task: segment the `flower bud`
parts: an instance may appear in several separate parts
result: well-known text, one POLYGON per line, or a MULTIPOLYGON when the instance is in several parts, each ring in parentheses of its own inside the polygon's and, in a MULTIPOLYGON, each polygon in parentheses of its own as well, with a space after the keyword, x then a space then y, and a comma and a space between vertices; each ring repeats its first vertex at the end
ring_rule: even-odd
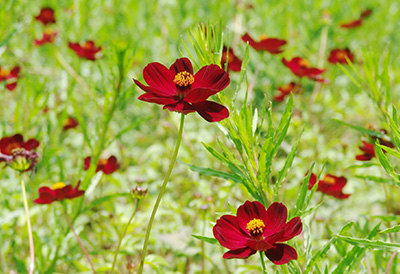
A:
POLYGON ((137 186, 136 186, 131 189, 130 193, 134 199, 141 199, 145 197, 146 195, 147 197, 147 191, 148 193, 147 189, 137 186))

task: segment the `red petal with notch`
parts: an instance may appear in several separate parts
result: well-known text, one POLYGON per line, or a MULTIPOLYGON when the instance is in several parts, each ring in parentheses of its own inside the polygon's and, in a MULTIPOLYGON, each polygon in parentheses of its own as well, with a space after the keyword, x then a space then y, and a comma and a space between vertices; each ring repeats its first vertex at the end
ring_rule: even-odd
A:
POLYGON ((169 70, 175 75, 181 72, 187 71, 188 72, 193 75, 193 68, 191 63, 189 59, 185 57, 183 58, 178 59, 170 66, 169 70))
POLYGON ((163 95, 176 95, 176 87, 173 81, 175 76, 170 70, 160 63, 155 62, 149 64, 145 67, 143 71, 143 75, 144 79, 149 86, 153 88, 157 89, 163 92, 163 95))
POLYGON ((203 101, 205 102, 194 103, 192 104, 195 109, 206 121, 211 122, 217 122, 229 117, 229 111, 227 108, 220 104, 214 102, 208 101, 203 101))
POLYGON ((276 244, 275 247, 266 251, 265 254, 268 258, 270 260, 275 264, 278 265, 286 264, 287 263, 291 260, 297 260, 297 254, 296 250, 292 247, 288 245, 284 244, 276 244))

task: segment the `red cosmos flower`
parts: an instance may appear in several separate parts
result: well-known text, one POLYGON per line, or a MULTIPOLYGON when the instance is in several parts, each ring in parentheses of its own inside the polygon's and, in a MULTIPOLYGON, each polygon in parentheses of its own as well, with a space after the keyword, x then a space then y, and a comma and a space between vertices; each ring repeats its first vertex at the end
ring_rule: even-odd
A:
POLYGON ((278 54, 284 51, 280 48, 283 46, 288 43, 286 41, 281 39, 275 38, 268 38, 261 36, 261 41, 257 42, 251 37, 250 37, 248 33, 245 33, 241 38, 244 42, 248 42, 251 47, 258 51, 267 51, 271 53, 272 54, 278 54))
POLYGON ((285 97, 289 95, 291 92, 296 93, 298 93, 300 90, 301 86, 295 83, 296 82, 292 82, 283 86, 277 88, 280 92, 281 93, 273 97, 275 102, 279 102, 283 101, 285 97))
MULTIPOLYGON (((337 177, 333 175, 327 174, 323 179, 318 182, 318 186, 317 191, 319 191, 332 196, 339 199, 344 199, 348 198, 351 194, 345 194, 343 193, 343 189, 347 182, 346 178, 342 176, 341 177, 337 177)), ((313 172, 310 177, 308 189, 312 189, 313 187, 316 183, 317 179, 316 175, 313 172)))
POLYGON ((79 124, 77 120, 73 117, 68 117, 68 118, 64 124, 63 129, 64 131, 70 129, 76 128, 79 124))
POLYGON ((54 14, 54 10, 52 8, 48 7, 43 7, 45 8, 42 8, 39 15, 35 17, 36 20, 41 22, 44 25, 51 24, 49 23, 54 23, 56 22, 54 14))
MULTIPOLYGON (((120 166, 115 156, 111 156, 107 159, 99 159, 97 166, 96 172, 101 171, 103 171, 104 174, 111 174, 117 170, 118 170, 120 166)), ((84 170, 85 170, 89 169, 90 165, 91 157, 89 156, 84 159, 84 170)))
POLYGON ((362 25, 363 21, 362 19, 356 19, 358 20, 354 20, 350 22, 341 24, 340 27, 343 28, 354 28, 358 27, 362 25))
POLYGON ((328 62, 335 64, 338 63, 344 64, 348 64, 348 58, 352 63, 354 60, 354 56, 347 47, 346 49, 334 49, 330 52, 330 56, 328 58, 328 62))
POLYGON ((9 91, 13 91, 16 88, 17 84, 17 80, 20 72, 20 68, 19 66, 15 66, 11 71, 9 70, 2 69, 0 65, 0 82, 5 81, 5 86, 9 91))
POLYGON ((206 100, 211 96, 226 88, 230 82, 229 74, 218 66, 213 64, 202 67, 194 76, 192 65, 188 58, 180 58, 173 63, 169 69, 159 63, 151 63, 146 66, 143 71, 143 75, 144 79, 149 86, 144 85, 136 79, 133 79, 137 86, 146 92, 137 99, 163 105, 165 109, 186 114, 197 111, 207 122, 216 122, 229 117, 229 110, 222 105, 206 100))
POLYGON ((48 29, 44 31, 43 36, 41 39, 36 39, 34 40, 34 44, 35 46, 39 46, 43 45, 47 43, 53 43, 55 38, 56 37, 58 33, 53 31, 54 30, 48 29))
POLYGON ((27 171, 32 169, 36 163, 38 155, 34 150, 38 147, 40 143, 35 139, 31 139, 25 142, 24 142, 22 134, 17 134, 7 137, 3 137, 0 141, 0 162, 5 162, 13 168, 13 169, 21 171, 27 171))
POLYGON ((226 259, 237 258, 247 258, 258 251, 262 251, 275 264, 279 265, 288 263, 292 259, 297 260, 297 252, 292 246, 280 243, 291 239, 301 233, 302 229, 302 224, 299 217, 295 217, 286 223, 287 217, 287 208, 281 203, 272 203, 267 210, 260 202, 255 201, 253 202, 247 201, 237 209, 237 216, 229 215, 223 215, 217 222, 213 229, 214 236, 222 246, 231 249, 222 256, 226 259))
POLYGON ((75 43, 69 42, 68 44, 69 48, 73 50, 79 57, 93 61, 97 59, 96 55, 101 51, 101 47, 96 47, 94 41, 85 41, 82 46, 77 43, 75 43))
POLYGON ((66 199, 71 199, 82 196, 85 192, 84 190, 80 190, 78 189, 80 185, 80 180, 75 188, 74 187, 73 189, 71 185, 66 185, 62 182, 60 182, 53 184, 52 188, 47 187, 43 187, 39 188, 39 198, 36 199, 32 202, 39 204, 50 204, 56 201, 60 201, 66 199))
POLYGON ((309 61, 303 58, 299 57, 294 57, 289 61, 284 58, 282 60, 283 64, 291 70, 296 76, 300 77, 300 78, 305 76, 312 80, 319 82, 324 82, 325 80, 321 78, 320 77, 320 73, 321 74, 326 70, 322 69, 314 68, 310 67, 310 65, 309 61))
POLYGON ((364 19, 370 16, 372 12, 372 11, 371 9, 367 9, 365 10, 361 13, 360 18, 364 19))
POLYGON ((237 72, 241 71, 242 60, 239 59, 234 53, 232 49, 233 48, 229 48, 229 55, 227 49, 224 45, 221 60, 221 64, 222 68, 225 68, 225 63, 228 62, 227 70, 229 71, 233 71, 237 72), (227 58, 228 56, 228 60, 227 62, 227 58))
POLYGON ((375 153, 373 144, 367 143, 366 141, 362 140, 363 144, 363 146, 359 146, 359 148, 364 154, 358 155, 354 158, 357 160, 362 161, 368 161, 375 157, 375 153))

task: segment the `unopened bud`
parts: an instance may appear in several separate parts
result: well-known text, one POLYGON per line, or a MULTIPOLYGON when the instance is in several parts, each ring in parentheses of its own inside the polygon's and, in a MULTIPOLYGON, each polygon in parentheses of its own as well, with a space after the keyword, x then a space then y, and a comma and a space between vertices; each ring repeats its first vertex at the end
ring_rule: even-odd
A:
POLYGON ((137 186, 136 186, 131 189, 130 193, 134 199, 141 199, 145 197, 146 195, 147 197, 147 191, 148 193, 147 189, 137 186))

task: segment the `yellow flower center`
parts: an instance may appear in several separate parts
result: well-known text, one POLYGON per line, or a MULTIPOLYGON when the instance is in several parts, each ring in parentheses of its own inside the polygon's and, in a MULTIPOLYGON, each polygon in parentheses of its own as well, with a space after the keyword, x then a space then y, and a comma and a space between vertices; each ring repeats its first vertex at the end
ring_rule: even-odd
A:
POLYGON ((247 223, 246 228, 250 233, 253 236, 257 236, 263 233, 265 226, 264 222, 260 219, 258 219, 254 218, 254 219, 247 223))
POLYGON ((173 81, 176 85, 180 86, 184 86, 186 87, 192 84, 193 84, 194 80, 194 76, 188 72, 186 70, 175 75, 175 77, 173 81))
POLYGON ((340 60, 346 60, 346 58, 345 58, 347 55, 345 51, 339 51, 336 53, 336 57, 340 60))
POLYGON ((260 41, 265 40, 269 38, 265 35, 259 35, 259 40, 262 40, 260 41))
POLYGON ((52 188, 53 190, 60 189, 65 187, 65 184, 62 182, 58 182, 54 184, 53 183, 52 188))
POLYGON ((308 60, 304 59, 300 59, 299 63, 300 65, 301 66, 306 68, 310 67, 310 64, 308 60))
POLYGON ((53 29, 49 28, 45 29, 44 33, 48 35, 54 34, 53 33, 53 29))
POLYGON ((8 77, 6 76, 10 75, 10 70, 0 70, 0 76, 3 77, 8 77))
POLYGON ((87 41, 83 43, 85 44, 82 45, 82 48, 87 49, 91 49, 92 47, 92 43, 87 41))
POLYGON ((328 175, 327 174, 323 180, 323 182, 324 182, 329 185, 331 185, 335 184, 335 179, 332 177, 328 175))

